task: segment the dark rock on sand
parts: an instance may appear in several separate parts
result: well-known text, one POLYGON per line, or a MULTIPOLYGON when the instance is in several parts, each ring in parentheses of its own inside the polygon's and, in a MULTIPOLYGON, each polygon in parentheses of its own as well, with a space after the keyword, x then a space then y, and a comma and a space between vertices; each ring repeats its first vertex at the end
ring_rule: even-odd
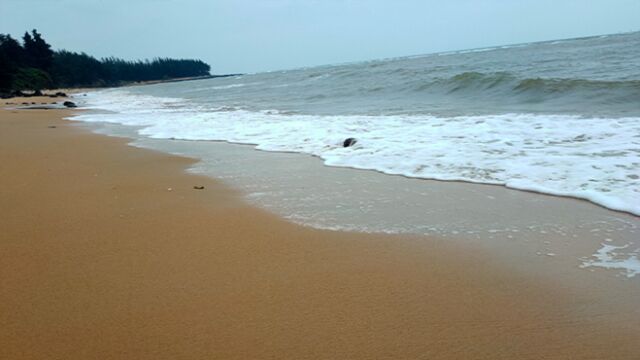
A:
POLYGON ((193 186, 194 189, 200 190, 204 189, 204 186, 193 186))
POLYGON ((68 101, 66 101, 62 104, 66 107, 71 108, 76 108, 77 106, 74 102, 68 101))
POLYGON ((51 94, 47 95, 51 98, 62 97, 67 97, 67 94, 63 92, 56 92, 55 94, 51 94))

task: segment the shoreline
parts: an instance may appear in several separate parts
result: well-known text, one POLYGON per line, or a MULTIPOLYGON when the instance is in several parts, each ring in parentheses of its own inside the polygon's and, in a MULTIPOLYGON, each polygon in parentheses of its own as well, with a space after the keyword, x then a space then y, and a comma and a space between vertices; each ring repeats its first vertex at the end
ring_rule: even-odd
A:
POLYGON ((31 94, 28 90, 26 94, 21 90, 13 90, 5 97, 1 97, 0 100, 5 102, 2 104, 10 103, 18 98, 22 102, 34 98, 42 99, 55 98, 60 98, 65 99, 68 97, 62 96, 52 96, 58 92, 61 92, 70 94, 110 89, 115 89, 125 87, 132 87, 179 82, 193 81, 240 76, 245 74, 237 73, 239 74, 218 74, 188 77, 173 78, 156 80, 123 82, 123 83, 117 85, 113 85, 89 87, 82 86, 78 87, 58 88, 46 89, 42 90, 43 95, 41 96, 31 94), (14 95, 15 91, 24 95, 14 95))
POLYGON ((260 151, 252 146, 225 142, 152 139, 136 135, 136 128, 124 125, 88 122, 73 120, 77 126, 95 133, 129 139, 130 146, 198 159, 186 172, 204 175, 220 180, 241 193, 244 201, 294 223, 318 229, 383 234, 402 234, 443 238, 463 244, 476 244, 495 254, 497 259, 516 269, 526 268, 525 273, 545 274, 546 280, 554 281, 557 273, 574 274, 572 281, 619 281, 614 277, 625 276, 630 277, 628 286, 636 286, 633 277, 638 275, 638 267, 634 262, 640 220, 635 216, 610 210, 578 199, 532 193, 504 187, 462 182, 449 182, 390 176, 374 171, 327 166, 315 156, 291 152, 260 151), (615 254, 599 252, 606 245, 616 247, 615 254), (632 262, 621 263, 624 258, 632 262))
MULTIPOLYGON (((444 180, 436 178, 420 177, 414 177, 402 174, 386 173, 380 170, 371 168, 362 168, 346 166, 332 165, 328 165, 324 164, 324 160, 320 155, 283 150, 265 150, 256 148, 260 144, 252 143, 233 142, 225 140, 184 140, 182 141, 200 142, 211 142, 227 144, 231 145, 248 146, 255 150, 270 153, 289 154, 293 154, 312 157, 322 162, 324 166, 342 168, 356 171, 369 172, 382 175, 394 177, 399 177, 403 179, 445 183, 456 183, 477 186, 497 187, 503 189, 522 192, 538 196, 555 198, 573 200, 595 206, 601 209, 616 213, 630 216, 636 218, 640 218, 640 215, 634 213, 629 211, 610 208, 586 198, 570 195, 559 195, 551 193, 522 188, 511 187, 505 184, 497 183, 474 182, 467 180, 444 180)), ((135 140, 133 137, 129 139, 135 140)))
MULTIPOLYGON (((407 159, 401 158, 402 148, 394 156, 399 157, 385 165, 385 157, 370 155, 366 151, 381 152, 394 150, 394 142, 387 147, 368 139, 372 143, 350 152, 341 152, 340 147, 328 140, 311 136, 303 141, 291 139, 281 143, 266 135, 246 133, 241 129, 262 126, 258 123, 254 124, 249 120, 245 123, 238 121, 243 126, 228 126, 217 112, 206 112, 206 121, 197 114, 199 110, 192 109, 178 97, 174 99, 196 116, 165 113, 162 107, 149 101, 148 106, 164 116, 178 116, 180 121, 184 121, 186 130, 164 128, 161 121, 156 127, 143 123, 136 123, 135 116, 125 117, 126 120, 110 119, 105 115, 107 122, 118 121, 129 125, 147 127, 150 136, 156 138, 166 138, 175 135, 175 139, 182 139, 212 141, 221 141, 233 144, 251 145, 262 151, 281 153, 297 153, 317 157, 328 166, 373 171, 387 175, 400 176, 404 178, 486 185, 495 185, 518 191, 585 201, 596 206, 640 219, 640 213, 634 202, 633 182, 628 183, 621 180, 625 174, 620 175, 621 179, 616 180, 609 175, 612 171, 602 171, 594 175, 587 170, 581 171, 585 177, 585 181, 575 174, 580 173, 560 162, 557 172, 570 175, 536 176, 536 171, 542 174, 551 169, 542 168, 532 170, 531 178, 523 169, 523 175, 515 170, 513 176, 478 177, 471 175, 465 175, 463 167, 460 173, 448 171, 421 171, 436 167, 459 166, 454 160, 453 165, 436 161, 427 157, 428 161, 416 160, 416 165, 413 171, 410 165, 403 165, 407 159), (219 129, 215 134, 208 132, 207 121, 213 121, 219 129), (605 184, 622 184, 618 186, 609 186, 605 184), (566 185, 557 185, 564 183, 560 180, 566 180, 566 185)), ((499 164, 482 171, 494 172, 498 173, 511 171, 507 165, 499 164)), ((268 130, 263 134, 279 134, 278 127, 269 127, 270 122, 268 116, 265 121, 268 130)), ((107 104, 116 113, 126 114, 128 109, 107 104)), ((589 168, 589 158, 585 158, 588 169, 600 169, 601 165, 594 160, 589 168)), ((136 95, 154 96, 153 88, 148 91, 132 92, 136 95)), ((95 101, 111 99, 107 93, 103 96, 95 94, 95 101)), ((481 161, 476 172, 481 172, 483 162, 472 156, 470 163, 481 161)), ((114 99, 127 96, 124 90, 113 96, 114 99)), ((542 151, 532 152, 532 159, 541 156, 542 151)), ((628 179, 635 179, 635 174, 629 174, 628 179)), ((337 126, 332 132, 344 130, 337 126)), ((623 164, 616 167, 627 169, 623 164)), ((385 138, 379 135, 372 139, 385 138)), ((602 166, 615 167, 606 163, 602 166)), ((456 145, 448 145, 457 150, 456 145)), ((503 117, 510 114, 495 115, 503 117)), ((603 143, 597 146, 607 147, 603 143)), ((597 154, 592 159, 599 159, 597 154)), ((623 118, 630 121, 634 118, 623 118)), ((561 157, 562 162, 568 160, 561 157)), ((397 140, 393 135, 391 139, 397 140)), ((413 139, 406 142, 412 143, 413 139)))
MULTIPOLYGON (((433 238, 364 234, 316 230, 292 224, 243 202, 237 192, 215 180, 183 171, 196 160, 126 146, 128 140, 91 134, 62 119, 72 113, 67 110, 0 110, 0 158, 6 171, 0 178, 1 217, 8 224, 0 238, 0 280, 3 285, 0 339, 2 358, 106 358, 469 358, 484 359, 593 358, 628 359, 638 353, 636 313, 627 314, 592 301, 610 288, 563 287, 564 282, 543 283, 495 263, 490 253, 470 244, 463 246, 433 238)), ((623 302, 634 303, 630 291, 623 302)))

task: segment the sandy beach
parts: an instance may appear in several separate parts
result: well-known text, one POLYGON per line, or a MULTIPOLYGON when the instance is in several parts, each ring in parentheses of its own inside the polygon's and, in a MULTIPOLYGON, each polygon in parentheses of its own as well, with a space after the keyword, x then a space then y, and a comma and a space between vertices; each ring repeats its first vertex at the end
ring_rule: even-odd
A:
MULTIPOLYGON (((492 260, 491 252, 439 239, 323 231, 298 226, 244 203, 238 193, 219 182, 183 172, 194 160, 126 146, 128 140, 92 134, 63 119, 70 110, 1 110, 0 118, 0 359, 507 359, 635 359, 640 354, 639 315, 592 303, 607 292, 607 288, 564 287, 559 283, 542 282, 492 260)), ((43 98, 28 101, 47 102, 55 100, 43 98)))

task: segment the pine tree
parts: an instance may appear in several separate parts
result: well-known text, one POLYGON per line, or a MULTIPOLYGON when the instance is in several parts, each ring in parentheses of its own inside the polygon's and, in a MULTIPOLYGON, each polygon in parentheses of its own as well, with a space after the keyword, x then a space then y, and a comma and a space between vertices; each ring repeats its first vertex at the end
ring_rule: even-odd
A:
POLYGON ((12 67, 22 67, 27 66, 26 61, 26 56, 25 51, 18 41, 13 38, 9 35, 0 34, 0 50, 8 59, 12 67))
POLYGON ((17 70, 21 67, 26 66, 26 61, 25 52, 20 43, 9 35, 0 34, 0 90, 6 91, 12 88, 12 84, 13 78, 17 70))
POLYGON ((23 37, 24 46, 30 66, 36 68, 46 71, 50 70, 53 60, 53 52, 50 45, 44 40, 35 28, 30 35, 27 31, 23 37))
POLYGON ((210 70, 209 65, 199 60, 160 58, 145 60, 129 61, 113 57, 100 60, 84 53, 78 53, 61 50, 53 52, 50 46, 35 29, 24 34, 22 45, 9 35, 0 34, 0 92, 7 93, 13 90, 37 90, 60 86, 72 87, 77 86, 115 86, 130 82, 170 79, 184 77, 207 76, 210 70))
POLYGON ((25 32, 23 36, 23 40, 24 58, 25 63, 24 66, 33 67, 35 64, 34 53, 35 55, 35 49, 33 37, 31 36, 29 32, 25 32))
POLYGON ((10 61, 6 54, 0 51, 0 91, 6 91, 11 88, 12 78, 12 72, 10 68, 10 61))

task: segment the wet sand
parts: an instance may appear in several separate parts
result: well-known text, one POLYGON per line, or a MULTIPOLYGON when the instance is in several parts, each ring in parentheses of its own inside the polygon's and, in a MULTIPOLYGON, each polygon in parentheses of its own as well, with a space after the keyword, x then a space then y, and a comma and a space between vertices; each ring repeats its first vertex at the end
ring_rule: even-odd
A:
MULTIPOLYGON (((635 359, 640 352, 639 314, 593 302, 610 288, 563 287, 563 282, 541 281, 493 260, 492 254, 472 244, 462 246, 441 239, 362 234, 316 230, 294 225, 244 203, 237 193, 215 180, 183 173, 193 160, 126 146, 126 140, 90 134, 63 120, 67 110, 0 110, 0 220, 0 359, 250 359, 273 358, 316 359, 419 359, 635 359)), ((631 304, 637 301, 622 291, 613 294, 631 304)))

